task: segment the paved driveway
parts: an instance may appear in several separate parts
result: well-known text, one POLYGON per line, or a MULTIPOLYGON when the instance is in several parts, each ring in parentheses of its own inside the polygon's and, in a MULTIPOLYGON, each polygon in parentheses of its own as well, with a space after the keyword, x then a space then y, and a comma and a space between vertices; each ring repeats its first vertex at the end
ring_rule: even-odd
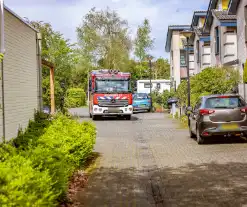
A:
MULTIPOLYGON (((101 153, 102 157, 99 165, 97 169, 89 179, 89 183, 86 189, 78 194, 81 206, 91 207, 104 206, 138 206, 142 207, 155 206, 184 206, 188 207, 195 206, 244 206, 247 202, 247 144, 242 142, 217 142, 204 145, 197 145, 196 141, 189 138, 188 131, 184 129, 180 129, 177 122, 169 119, 167 115, 147 113, 134 115, 132 121, 111 119, 96 121, 98 133, 95 151, 101 153)), ((84 120, 88 120, 87 116, 87 110, 83 109, 74 109, 84 120)))

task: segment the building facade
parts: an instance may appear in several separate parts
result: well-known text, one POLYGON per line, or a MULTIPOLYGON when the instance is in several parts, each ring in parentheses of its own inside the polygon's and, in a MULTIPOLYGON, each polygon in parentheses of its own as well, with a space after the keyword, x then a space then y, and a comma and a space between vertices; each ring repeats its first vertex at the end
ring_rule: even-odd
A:
POLYGON ((5 140, 9 140, 17 136, 18 130, 26 128, 30 119, 33 119, 35 110, 40 110, 42 105, 41 94, 41 75, 40 71, 41 69, 40 52, 38 32, 12 11, 5 6, 4 12, 5 48, 5 53, 3 62, 1 66, 2 77, 1 78, 1 85, 2 85, 0 95, 1 102, 0 125, 0 137, 5 137, 5 140))
MULTIPOLYGON (((183 36, 181 32, 192 29, 190 25, 172 25, 168 27, 167 39, 166 44, 166 48, 165 46, 166 52, 170 52, 170 66, 171 82, 171 86, 176 89, 181 82, 181 80, 186 78, 187 76, 186 50, 185 43, 186 45, 186 40, 184 36, 183 36)), ((189 62, 190 68, 190 74, 194 74, 194 57, 193 48, 190 48, 189 62)))

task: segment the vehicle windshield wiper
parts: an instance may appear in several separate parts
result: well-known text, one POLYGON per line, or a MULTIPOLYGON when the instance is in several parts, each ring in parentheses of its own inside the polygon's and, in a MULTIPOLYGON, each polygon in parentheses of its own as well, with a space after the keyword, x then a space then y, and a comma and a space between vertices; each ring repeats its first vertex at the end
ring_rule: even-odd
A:
POLYGON ((231 107, 218 106, 220 107, 213 107, 216 109, 235 109, 231 107))

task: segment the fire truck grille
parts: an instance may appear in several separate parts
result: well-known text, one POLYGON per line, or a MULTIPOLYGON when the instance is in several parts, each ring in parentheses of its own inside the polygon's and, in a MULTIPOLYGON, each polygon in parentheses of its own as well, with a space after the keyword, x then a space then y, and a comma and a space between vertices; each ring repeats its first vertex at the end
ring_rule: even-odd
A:
POLYGON ((113 107, 121 107, 128 106, 128 100, 126 99, 119 99, 114 101, 110 100, 98 100, 98 102, 99 106, 104 107, 112 106, 113 107))

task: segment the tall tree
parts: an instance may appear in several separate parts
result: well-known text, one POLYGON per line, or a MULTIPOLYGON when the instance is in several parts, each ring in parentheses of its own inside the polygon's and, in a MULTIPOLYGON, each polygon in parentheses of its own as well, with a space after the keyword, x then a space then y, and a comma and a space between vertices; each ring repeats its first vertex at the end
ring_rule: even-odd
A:
MULTIPOLYGON (((55 102, 57 107, 59 107, 61 99, 60 99, 63 95, 65 91, 71 83, 72 73, 72 69, 74 68, 77 61, 77 57, 74 51, 74 44, 70 44, 69 40, 65 39, 61 33, 53 30, 52 26, 48 23, 45 23, 41 21, 29 21, 27 18, 27 22, 31 24, 32 26, 40 31, 42 36, 42 59, 52 62, 55 66, 55 102), (61 81, 65 83, 65 87, 63 90, 60 85, 61 81)), ((43 97, 44 105, 50 105, 50 98, 49 75, 49 69, 43 66, 42 74, 43 78, 43 83, 42 81, 43 89, 43 97)))
POLYGON ((154 78, 157 79, 170 79, 170 65, 167 59, 159 58, 155 61, 154 66, 154 78))
MULTIPOLYGON (((134 42, 134 52, 135 56, 139 59, 140 62, 143 62, 148 54, 149 50, 153 48, 153 45, 154 41, 151 37, 151 28, 148 19, 144 19, 144 20, 143 24, 138 27, 137 31, 137 35, 134 42)), ((140 71, 142 77, 142 75, 143 71, 140 71)), ((141 66, 140 69, 142 68, 141 66)))
POLYGON ((111 69, 115 68, 123 70, 126 69, 126 66, 129 60, 129 55, 131 48, 131 42, 130 38, 128 34, 128 26, 127 21, 121 19, 116 12, 108 9, 98 11, 94 8, 89 11, 84 18, 81 25, 77 28, 78 40, 85 57, 97 66, 111 69))

